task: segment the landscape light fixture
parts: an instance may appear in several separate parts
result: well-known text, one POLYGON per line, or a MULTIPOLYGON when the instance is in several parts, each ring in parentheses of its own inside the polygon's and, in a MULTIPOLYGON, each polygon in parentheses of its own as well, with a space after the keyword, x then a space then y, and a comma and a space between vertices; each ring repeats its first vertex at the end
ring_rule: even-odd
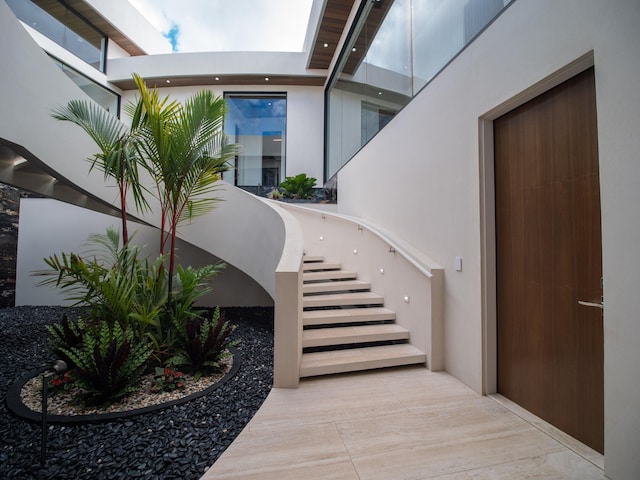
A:
POLYGON ((40 464, 44 467, 46 462, 47 425, 48 382, 52 375, 57 374, 62 374, 66 372, 68 368, 67 364, 63 360, 59 359, 53 362, 50 366, 46 367, 42 375, 42 395, 41 408, 42 410, 41 415, 42 431, 40 464))

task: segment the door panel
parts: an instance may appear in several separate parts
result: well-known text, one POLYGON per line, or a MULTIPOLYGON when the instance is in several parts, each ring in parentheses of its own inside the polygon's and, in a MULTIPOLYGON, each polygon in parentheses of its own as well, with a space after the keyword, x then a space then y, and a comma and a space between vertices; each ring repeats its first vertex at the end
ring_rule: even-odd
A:
POLYGON ((600 204, 594 69, 590 69, 494 121, 495 162, 498 347, 498 389, 500 393, 598 451, 603 452, 603 339, 601 310, 579 305, 578 300, 600 301, 602 276, 600 204))

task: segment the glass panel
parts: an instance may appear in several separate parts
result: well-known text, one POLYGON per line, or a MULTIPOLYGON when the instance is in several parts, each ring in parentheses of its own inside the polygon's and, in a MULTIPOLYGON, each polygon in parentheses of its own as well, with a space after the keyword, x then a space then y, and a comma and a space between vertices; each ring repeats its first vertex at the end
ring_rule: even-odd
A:
POLYGON ((235 169, 227 172, 223 175, 225 181, 240 186, 277 186, 284 178, 286 134, 286 94, 225 94, 228 108, 228 113, 225 119, 225 131, 232 142, 240 145, 240 151, 235 160, 235 169))
POLYGON ((20 20, 100 71, 104 71, 104 54, 106 46, 106 36, 97 30, 83 18, 60 2, 49 2, 46 11, 30 1, 22 0, 7 0, 8 5, 20 20))
POLYGON ((433 77, 492 21, 512 0, 372 0, 362 3, 352 34, 347 40, 325 95, 327 120, 326 141, 325 176, 329 179, 365 144, 397 114, 433 77))
POLYGON ((71 68, 62 62, 52 57, 57 66, 87 95, 106 110, 119 117, 119 107, 120 99, 119 95, 96 83, 94 81, 71 68))
POLYGON ((460 51, 499 13, 507 2, 503 0, 420 0, 413 3, 414 92, 418 91, 425 85, 460 51))

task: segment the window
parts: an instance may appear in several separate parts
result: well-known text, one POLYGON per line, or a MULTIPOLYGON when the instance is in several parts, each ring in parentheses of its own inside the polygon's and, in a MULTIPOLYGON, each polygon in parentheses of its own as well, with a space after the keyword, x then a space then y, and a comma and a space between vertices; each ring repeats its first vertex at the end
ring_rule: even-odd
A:
POLYGON ((43 2, 43 8, 28 0, 7 0, 7 4, 18 18, 24 23, 75 55, 101 72, 105 72, 106 35, 99 31, 77 13, 62 2, 58 1, 43 2))
POLYGON ((257 94, 245 93, 225 93, 228 110, 224 128, 231 142, 240 145, 239 152, 235 160, 234 169, 224 173, 223 180, 238 186, 255 186, 276 187, 284 178, 285 171, 286 129, 286 93, 257 94))
POLYGON ((89 78, 55 58, 51 57, 56 65, 87 95, 106 110, 119 118, 120 96, 108 89, 98 84, 89 78))
POLYGON ((361 2, 360 10, 343 48, 325 93, 327 122, 326 139, 325 178, 329 179, 380 130, 513 0, 372 0, 361 2))

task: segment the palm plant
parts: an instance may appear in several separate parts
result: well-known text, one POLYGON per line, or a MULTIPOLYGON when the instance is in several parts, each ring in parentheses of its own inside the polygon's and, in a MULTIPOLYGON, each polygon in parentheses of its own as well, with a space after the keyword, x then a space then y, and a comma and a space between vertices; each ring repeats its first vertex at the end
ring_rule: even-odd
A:
POLYGON ((87 258, 73 253, 54 255, 44 259, 49 269, 33 272, 44 279, 38 285, 49 285, 61 288, 69 292, 66 298, 76 305, 89 307, 89 317, 91 322, 105 322, 111 325, 119 323, 123 330, 132 331, 137 342, 150 340, 155 345, 160 343, 157 339, 160 335, 156 333, 160 327, 160 317, 164 310, 167 297, 167 283, 162 272, 163 257, 159 257, 153 262, 140 258, 141 248, 135 245, 120 246, 117 232, 109 227, 106 234, 90 236, 90 242, 101 250, 93 250, 87 258))
MULTIPOLYGON (((127 244, 129 240, 127 225, 127 210, 126 201, 128 192, 131 192, 137 209, 142 210, 148 207, 138 175, 138 159, 135 148, 136 132, 129 128, 116 117, 95 103, 90 101, 72 100, 65 106, 61 106, 53 110, 52 117, 62 121, 69 121, 81 127, 92 139, 101 151, 90 158, 91 165, 90 170, 97 168, 103 172, 105 179, 112 178, 117 183, 121 213, 123 244, 127 244)), ((133 110, 134 123, 141 112, 133 110)))
POLYGON ((222 128, 226 110, 226 101, 207 90, 200 91, 181 104, 159 96, 157 90, 148 88, 141 77, 133 74, 139 93, 139 100, 126 107, 133 120, 132 127, 137 133, 137 148, 156 185, 161 211, 161 230, 160 253, 165 254, 168 243, 169 263, 168 267, 169 293, 171 297, 173 276, 175 269, 175 257, 177 230, 180 223, 206 213, 213 209, 218 199, 212 195, 223 171, 227 169, 227 161, 236 154, 236 146, 228 143, 227 137, 222 128))

